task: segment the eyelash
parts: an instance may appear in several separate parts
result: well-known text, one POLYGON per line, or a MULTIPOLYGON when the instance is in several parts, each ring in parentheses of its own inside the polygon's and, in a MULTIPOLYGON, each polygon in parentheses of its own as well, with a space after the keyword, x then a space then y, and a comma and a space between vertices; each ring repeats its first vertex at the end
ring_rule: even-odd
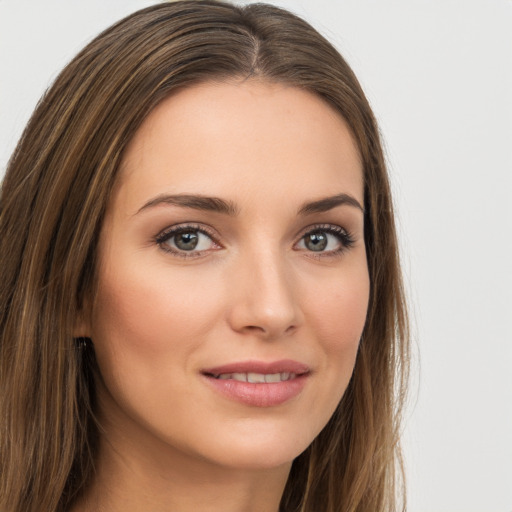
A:
POLYGON ((221 246, 213 232, 202 225, 192 224, 186 224, 172 227, 165 230, 158 235, 155 240, 162 250, 182 258, 199 257, 208 251, 185 251, 171 248, 171 247, 165 243, 177 235, 190 232, 196 232, 204 234, 208 237, 219 247, 221 246))
MULTIPOLYGON (((176 256, 184 258, 193 258, 201 256, 209 250, 197 251, 187 251, 175 249, 166 244, 170 239, 182 233, 197 232, 207 236, 216 245, 220 248, 222 247, 214 233, 203 225, 193 224, 187 224, 172 227, 165 230, 156 236, 155 241, 158 246, 163 250, 176 256)), ((304 230, 298 241, 302 241, 306 236, 321 233, 331 234, 337 238, 340 243, 340 247, 332 251, 318 251, 318 254, 313 251, 307 251, 309 256, 318 259, 328 257, 335 257, 343 253, 354 245, 355 241, 354 237, 345 229, 339 226, 330 224, 322 224, 310 226, 304 230)))
POLYGON ((337 238, 341 245, 337 249, 330 251, 321 251, 317 252, 313 251, 307 251, 309 256, 317 259, 324 258, 335 257, 340 255, 351 248, 352 248, 356 241, 352 234, 342 227, 337 225, 327 224, 318 224, 320 225, 308 226, 301 236, 299 241, 302 241, 306 236, 321 233, 331 234, 337 238))

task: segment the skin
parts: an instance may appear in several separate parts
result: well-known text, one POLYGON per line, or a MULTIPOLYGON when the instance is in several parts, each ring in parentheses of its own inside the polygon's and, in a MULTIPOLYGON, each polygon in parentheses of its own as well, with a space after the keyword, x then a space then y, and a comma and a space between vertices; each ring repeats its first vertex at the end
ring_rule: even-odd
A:
POLYGON ((87 496, 74 510, 143 511, 277 511, 292 460, 308 446, 328 421, 349 383, 367 311, 369 283, 363 232, 363 211, 353 204, 341 204, 322 212, 298 213, 304 203, 344 193, 363 205, 363 173, 357 149, 345 121, 320 98, 294 87, 251 80, 242 82, 206 83, 182 90, 159 105, 146 120, 128 147, 101 233, 99 253, 99 288, 90 321, 77 325, 77 335, 91 337, 102 376, 98 385, 99 415, 102 426, 97 475, 87 496), (207 384, 201 370, 233 362, 251 360, 270 362, 287 358, 306 364, 310 370, 300 394, 278 406, 258 407, 234 401, 207 384), (235 215, 157 201, 162 194, 189 194, 222 198, 238 210, 235 215), (162 242, 162 232, 183 224, 208 230, 209 235, 200 235, 200 251, 179 251, 176 237, 162 242), (305 235, 316 229, 329 243, 323 251, 314 250, 305 235), (351 236, 352 244, 327 231, 332 226, 351 236))

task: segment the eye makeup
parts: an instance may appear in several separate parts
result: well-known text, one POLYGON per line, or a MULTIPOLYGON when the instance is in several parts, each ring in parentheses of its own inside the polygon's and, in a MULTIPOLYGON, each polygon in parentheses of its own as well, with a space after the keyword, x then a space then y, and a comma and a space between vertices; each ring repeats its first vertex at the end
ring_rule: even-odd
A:
POLYGON ((169 227, 156 236, 155 241, 162 250, 182 258, 200 257, 213 250, 218 250, 222 248, 215 235, 211 229, 204 225, 192 223, 188 223, 169 227), (204 245, 211 246, 205 248, 204 245))
MULTIPOLYGON (((224 248, 211 228, 202 224, 192 223, 186 223, 169 227, 155 237, 155 243, 163 250, 173 255, 184 258, 200 258, 208 253, 224 248)), ((318 224, 307 227, 303 230, 298 241, 293 246, 294 250, 307 252, 309 256, 317 258, 335 257, 350 249, 355 243, 354 237, 343 227, 333 224, 318 224)))
POLYGON ((319 258, 334 257, 338 256, 353 247, 356 241, 353 235, 343 227, 333 224, 318 224, 309 226, 302 232, 299 242, 294 246, 295 250, 306 251, 310 257, 319 258))

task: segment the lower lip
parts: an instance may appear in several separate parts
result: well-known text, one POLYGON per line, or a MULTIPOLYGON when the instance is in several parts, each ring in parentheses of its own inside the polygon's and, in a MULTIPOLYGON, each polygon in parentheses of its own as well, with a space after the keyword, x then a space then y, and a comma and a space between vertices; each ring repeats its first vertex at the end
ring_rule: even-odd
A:
POLYGON ((209 384, 226 397, 230 399, 250 406, 261 407, 271 407, 283 404, 294 398, 301 392, 305 385, 308 374, 302 374, 292 379, 285 381, 270 383, 255 383, 243 382, 230 379, 219 379, 206 375, 203 376, 209 384))

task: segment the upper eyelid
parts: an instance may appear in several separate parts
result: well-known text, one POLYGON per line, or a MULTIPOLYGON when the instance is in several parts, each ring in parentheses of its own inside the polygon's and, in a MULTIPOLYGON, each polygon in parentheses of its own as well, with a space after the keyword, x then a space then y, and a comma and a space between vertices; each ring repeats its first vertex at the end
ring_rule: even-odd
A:
POLYGON ((217 246, 216 250, 223 247, 214 234, 210 232, 210 228, 205 228, 204 225, 198 225, 194 223, 185 223, 181 224, 173 225, 161 231, 153 238, 160 249, 175 257, 196 259, 200 258, 210 251, 212 250, 212 248, 200 250, 190 250, 192 251, 181 250, 176 247, 171 247, 167 242, 181 232, 196 231, 208 237, 213 244, 217 246))
MULTIPOLYGON (((220 236, 214 228, 203 223, 185 222, 170 226, 162 230, 156 235, 155 239, 158 243, 162 243, 181 231, 192 230, 196 230, 206 235, 212 239, 212 241, 218 245, 223 246, 220 236)), ((299 242, 303 237, 309 233, 323 230, 333 233, 340 232, 344 233, 355 241, 357 239, 350 230, 338 224, 324 223, 319 223, 317 224, 311 224, 298 231, 294 237, 296 240, 295 244, 299 242)))
POLYGON ((306 227, 299 230, 295 236, 295 238, 301 238, 309 233, 317 231, 323 231, 321 230, 332 232, 336 232, 340 230, 349 235, 351 234, 349 230, 341 225, 328 223, 320 223, 318 224, 312 224, 306 227))
POLYGON ((317 252, 306 250, 304 251, 307 256, 318 260, 336 257, 351 249, 358 241, 358 237, 353 235, 348 229, 337 224, 323 224, 321 225, 314 225, 303 231, 299 239, 295 244, 295 246, 301 243, 304 237, 308 234, 318 232, 325 232, 337 238, 340 244, 338 248, 326 251, 317 252))
POLYGON ((176 225, 170 226, 162 230, 157 234, 155 238, 158 241, 166 239, 164 238, 169 238, 173 235, 182 231, 186 231, 188 230, 193 231, 195 230, 207 235, 216 243, 220 244, 218 239, 220 238, 216 233, 214 229, 208 226, 203 224, 191 223, 181 223, 176 225))
MULTIPOLYGON (((312 225, 302 231, 295 245, 301 242, 305 236, 311 233, 320 232, 326 232, 334 236, 338 235, 345 249, 353 246, 357 242, 359 237, 350 230, 344 227, 337 224, 328 224, 324 223, 322 224, 312 225)), ((324 253, 326 256, 329 252, 324 253)), ((320 254, 318 252, 318 257, 320 254)))

